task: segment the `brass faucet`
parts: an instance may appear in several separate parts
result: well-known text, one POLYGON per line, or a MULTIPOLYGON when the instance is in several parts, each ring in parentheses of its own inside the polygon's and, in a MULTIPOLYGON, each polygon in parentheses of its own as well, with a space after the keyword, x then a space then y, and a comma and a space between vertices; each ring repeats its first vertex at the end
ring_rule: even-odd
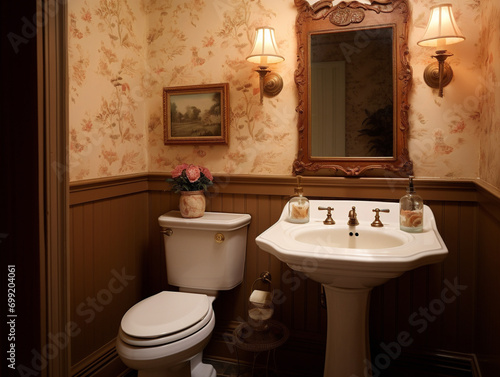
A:
POLYGON ((335 223, 335 222, 332 217, 331 212, 332 210, 333 212, 334 208, 329 206, 327 207, 318 206, 318 210, 327 210, 327 218, 322 222, 326 225, 334 225, 335 223))
POLYGON ((383 224, 380 219, 380 212, 388 213, 391 211, 388 209, 382 209, 376 208, 371 211, 375 212, 375 218, 373 222, 371 224, 372 227, 383 227, 383 224))
POLYGON ((349 216, 348 214, 349 219, 347 224, 350 226, 359 225, 359 221, 357 219, 357 215, 355 210, 356 208, 354 205, 350 211, 349 212, 349 216))

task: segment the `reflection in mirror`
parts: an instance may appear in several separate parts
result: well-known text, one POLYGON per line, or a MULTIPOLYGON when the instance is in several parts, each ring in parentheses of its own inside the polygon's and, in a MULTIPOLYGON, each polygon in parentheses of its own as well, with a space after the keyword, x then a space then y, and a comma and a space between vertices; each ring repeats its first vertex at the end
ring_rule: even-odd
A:
POLYGON ((408 96, 411 86, 412 72, 408 59, 408 23, 410 18, 408 0, 375 0, 340 2, 322 1, 294 0, 298 11, 296 22, 298 67, 295 73, 299 103, 297 107, 298 117, 299 149, 293 167, 293 174, 337 175, 342 176, 407 176, 412 174, 413 169, 408 150, 408 96))
POLYGON ((342 32, 313 34, 310 40, 311 62, 311 156, 316 157, 393 157, 393 74, 392 61, 393 31, 391 27, 342 32))

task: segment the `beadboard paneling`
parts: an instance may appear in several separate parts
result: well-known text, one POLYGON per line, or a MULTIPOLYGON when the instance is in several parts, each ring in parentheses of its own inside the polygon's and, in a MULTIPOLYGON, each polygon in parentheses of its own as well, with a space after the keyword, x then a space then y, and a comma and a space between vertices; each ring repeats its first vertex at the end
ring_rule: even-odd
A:
MULTIPOLYGON (((74 319, 85 331, 72 340, 72 360, 74 365, 84 360, 88 363, 98 359, 99 350, 115 336, 122 314, 137 301, 159 291, 174 288, 167 285, 163 241, 157 223, 158 216, 177 207, 178 196, 165 191, 164 175, 148 175, 73 184, 71 192, 71 312, 74 319), (99 294, 109 283, 112 269, 118 270, 123 267, 135 277, 125 294, 115 294, 111 302, 88 324, 75 310, 83 302, 99 294)), ((370 325, 372 357, 380 352, 380 346, 394 341, 402 331, 408 331, 414 341, 405 353, 411 354, 441 350, 469 354, 482 350, 487 353, 489 339, 483 323, 489 316, 473 309, 477 304, 490 305, 486 295, 477 294, 477 282, 483 284, 485 292, 492 292, 485 279, 494 276, 494 256, 478 252, 498 244, 498 219, 490 213, 500 200, 494 195, 478 194, 477 184, 469 181, 418 180, 417 188, 435 214, 438 227, 450 251, 444 263, 418 268, 373 290, 370 309, 370 325), (422 323, 422 316, 448 285, 456 282, 467 287, 456 300, 446 305, 443 311, 422 323), (478 278, 478 267, 489 272, 484 279, 478 278)), ((275 222, 293 189, 295 179, 288 177, 243 177, 221 178, 207 198, 207 211, 216 211, 249 213, 252 217, 248 235, 244 283, 230 291, 221 292, 214 304, 217 318, 216 330, 206 351, 206 356, 236 360, 236 352, 227 343, 228 336, 238 323, 246 319, 247 303, 253 281, 265 270, 271 271, 274 287, 282 295, 274 316, 290 329, 291 338, 278 352, 278 361, 286 359, 289 367, 311 376, 321 374, 326 328, 326 311, 321 305, 321 289, 320 285, 294 272, 274 257, 260 250, 255 243, 255 237, 275 222)), ((314 198, 396 200, 405 192, 406 180, 356 179, 316 177, 305 177, 303 184, 307 196, 314 198)), ((238 357, 251 361, 251 355, 239 352, 238 357)))
MULTIPOLYGON (((73 366, 85 359, 89 360, 97 359, 101 356, 99 350, 104 346, 115 339, 122 316, 130 307, 144 297, 143 283, 148 275, 145 267, 148 256, 148 194, 144 192, 138 194, 122 195, 104 200, 91 201, 74 205, 70 209, 70 306, 69 310, 71 320, 80 329, 79 334, 71 339, 71 362, 73 366)), ((79 372, 73 368, 74 373, 79 372)))
POLYGON ((497 376, 500 369, 500 279, 500 206, 499 193, 486 190, 484 187, 479 187, 478 191, 480 195, 478 200, 479 206, 477 221, 477 241, 478 245, 477 266, 477 292, 476 305, 477 309, 475 338, 476 350, 483 377, 497 376))

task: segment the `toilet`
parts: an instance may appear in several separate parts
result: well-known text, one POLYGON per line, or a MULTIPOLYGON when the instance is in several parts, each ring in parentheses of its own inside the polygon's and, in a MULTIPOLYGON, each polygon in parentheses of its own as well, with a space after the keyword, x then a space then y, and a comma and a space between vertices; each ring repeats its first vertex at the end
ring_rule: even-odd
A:
POLYGON ((202 351, 209 342, 215 323, 215 315, 212 306, 218 291, 231 289, 242 283, 246 251, 247 227, 252 217, 246 214, 206 212, 203 217, 192 219, 183 218, 179 211, 171 211, 159 217, 158 221, 163 235, 166 257, 167 276, 169 284, 178 287, 180 291, 164 291, 142 300, 126 312, 122 319, 116 345, 117 352, 123 362, 129 367, 138 371, 138 377, 216 377, 215 369, 211 365, 202 363, 202 351))

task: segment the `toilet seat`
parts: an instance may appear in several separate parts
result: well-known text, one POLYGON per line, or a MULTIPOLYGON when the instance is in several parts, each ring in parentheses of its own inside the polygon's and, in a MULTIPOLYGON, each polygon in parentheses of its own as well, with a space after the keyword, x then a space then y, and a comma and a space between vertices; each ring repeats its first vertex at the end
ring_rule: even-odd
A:
POLYGON ((203 328, 213 317, 213 312, 211 301, 206 295, 202 294, 164 291, 148 298, 134 305, 122 318, 119 336, 124 342, 130 345, 143 347, 163 345, 189 336, 203 328))
POLYGON ((190 336, 202 329, 211 321, 214 315, 213 310, 210 310, 209 314, 201 321, 195 325, 189 328, 174 334, 156 338, 142 338, 132 337, 128 335, 120 328, 119 331, 119 338, 125 343, 132 346, 141 347, 145 347, 160 346, 175 342, 190 336))

